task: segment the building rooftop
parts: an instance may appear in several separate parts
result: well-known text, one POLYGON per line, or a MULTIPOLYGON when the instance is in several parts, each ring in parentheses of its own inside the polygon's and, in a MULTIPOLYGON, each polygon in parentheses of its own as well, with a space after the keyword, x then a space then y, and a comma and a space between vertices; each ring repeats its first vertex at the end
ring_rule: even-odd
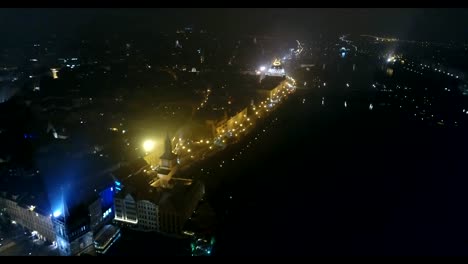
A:
POLYGON ((271 90, 278 86, 281 82, 285 80, 285 78, 284 77, 274 76, 267 76, 261 80, 260 84, 259 89, 270 90, 271 90))
POLYGON ((158 168, 157 170, 158 174, 168 175, 171 171, 172 170, 162 168, 158 168))
POLYGON ((110 240, 114 237, 119 230, 119 228, 113 225, 109 225, 111 224, 104 226, 97 234, 95 237, 95 243, 98 247, 102 247, 107 244, 108 244, 110 240))
POLYGON ((146 173, 140 173, 138 174, 126 179, 124 183, 124 189, 116 195, 117 197, 124 198, 129 194, 136 200, 148 200, 168 210, 180 210, 187 206, 192 198, 192 195, 196 189, 202 187, 202 183, 198 181, 170 179, 169 185, 173 188, 150 187, 149 183, 152 177, 146 173))

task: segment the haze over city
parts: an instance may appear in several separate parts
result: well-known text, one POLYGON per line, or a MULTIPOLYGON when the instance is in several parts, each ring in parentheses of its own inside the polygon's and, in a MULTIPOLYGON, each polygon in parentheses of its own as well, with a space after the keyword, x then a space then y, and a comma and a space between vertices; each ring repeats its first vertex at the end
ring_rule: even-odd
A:
POLYGON ((468 215, 463 208, 468 196, 464 190, 468 183, 465 172, 468 119, 468 44, 468 9, 340 8, 173 8, 169 9, 105 8, 72 9, 60 8, 0 9, 1 34, 7 36, 0 45, 0 256, 109 256, 348 255, 467 255, 468 215))

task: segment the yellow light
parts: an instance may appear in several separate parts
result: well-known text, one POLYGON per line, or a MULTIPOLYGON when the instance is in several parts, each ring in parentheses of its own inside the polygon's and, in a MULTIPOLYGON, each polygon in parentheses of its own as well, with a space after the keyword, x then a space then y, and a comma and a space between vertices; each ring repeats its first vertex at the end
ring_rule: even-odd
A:
POLYGON ((145 142, 144 140, 143 147, 146 152, 149 152, 153 150, 155 146, 155 142, 152 140, 146 140, 145 142))
POLYGON ((206 140, 206 144, 209 144, 211 142, 208 140, 206 140))
POLYGON ((189 152, 191 152, 191 149, 186 150, 189 152))
POLYGON ((53 79, 58 79, 58 74, 57 76, 58 70, 53 68, 51 70, 53 79))

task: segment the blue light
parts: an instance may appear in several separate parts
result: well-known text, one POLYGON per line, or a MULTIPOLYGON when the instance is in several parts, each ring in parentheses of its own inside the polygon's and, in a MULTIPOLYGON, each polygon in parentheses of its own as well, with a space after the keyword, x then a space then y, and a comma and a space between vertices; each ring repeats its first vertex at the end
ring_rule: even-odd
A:
POLYGON ((110 214, 112 213, 112 208, 109 208, 108 210, 103 213, 103 218, 105 218, 110 214))
POLYGON ((120 186, 121 184, 119 181, 115 181, 116 186, 120 186))
POLYGON ((53 215, 55 218, 60 216, 62 213, 60 210, 57 210, 53 212, 53 215))
POLYGON ((341 56, 343 59, 346 55, 346 53, 344 52, 343 53, 342 51, 341 56))
POLYGON ((111 191, 113 191, 113 187, 111 187, 111 191))

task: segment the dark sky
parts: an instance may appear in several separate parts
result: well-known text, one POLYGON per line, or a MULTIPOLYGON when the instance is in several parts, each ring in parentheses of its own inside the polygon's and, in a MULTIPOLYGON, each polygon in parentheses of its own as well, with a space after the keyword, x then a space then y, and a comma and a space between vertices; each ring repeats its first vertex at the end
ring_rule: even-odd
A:
POLYGON ((249 9, 232 8, 228 9, 209 8, 179 9, 98 9, 50 9, 0 9, 0 24, 5 25, 0 29, 1 33, 14 37, 33 38, 39 35, 53 32, 74 34, 78 32, 99 31, 103 33, 107 31, 161 30, 168 29, 172 31, 174 27, 190 24, 195 26, 228 33, 234 32, 293 36, 306 33, 356 33, 385 34, 410 39, 445 40, 468 40, 468 9, 365 9, 361 8, 357 9, 331 8, 333 9, 285 8, 249 9))

